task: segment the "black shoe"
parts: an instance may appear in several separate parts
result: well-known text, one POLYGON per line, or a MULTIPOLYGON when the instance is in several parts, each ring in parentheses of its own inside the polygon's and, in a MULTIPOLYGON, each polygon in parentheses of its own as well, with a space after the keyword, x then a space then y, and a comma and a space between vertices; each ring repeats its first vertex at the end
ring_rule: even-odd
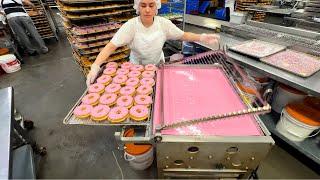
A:
POLYGON ((29 56, 34 56, 38 55, 37 51, 33 51, 35 52, 29 53, 29 56))

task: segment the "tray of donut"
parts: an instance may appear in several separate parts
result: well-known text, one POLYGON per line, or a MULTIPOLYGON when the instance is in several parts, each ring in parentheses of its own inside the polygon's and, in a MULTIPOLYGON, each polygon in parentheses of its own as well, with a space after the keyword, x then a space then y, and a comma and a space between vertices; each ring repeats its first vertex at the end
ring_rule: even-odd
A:
POLYGON ((75 105, 73 107, 63 121, 66 124, 100 125, 149 125, 152 114, 155 88, 156 79, 155 81, 157 67, 151 64, 145 65, 135 65, 128 62, 119 63, 115 62, 109 62, 101 69, 103 69, 97 78, 95 83, 91 84, 75 105))

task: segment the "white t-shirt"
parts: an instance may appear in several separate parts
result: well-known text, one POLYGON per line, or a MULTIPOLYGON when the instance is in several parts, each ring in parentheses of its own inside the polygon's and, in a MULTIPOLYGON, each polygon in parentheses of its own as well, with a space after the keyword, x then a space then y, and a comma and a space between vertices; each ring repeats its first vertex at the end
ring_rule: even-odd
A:
MULTIPOLYGON (((21 16, 28 16, 28 14, 23 12, 13 12, 15 13, 11 13, 7 15, 6 16, 7 19, 14 17, 21 16)), ((15 1, 9 0, 3 0, 3 4, 15 3, 13 2, 15 1)), ((1 3, 2 0, 0 0, 0 11, 4 12, 2 11, 4 11, 2 6, 1 3)), ((20 4, 24 4, 22 2, 22 0, 14 0, 18 3, 20 4)))
POLYGON ((130 59, 131 62, 137 64, 158 64, 164 58, 162 50, 164 44, 166 40, 178 40, 183 36, 184 32, 181 30, 169 20, 163 17, 155 16, 153 24, 147 28, 143 25, 139 17, 132 18, 121 27, 114 36, 111 41, 116 47, 120 47, 126 45, 128 45, 131 50, 130 59))

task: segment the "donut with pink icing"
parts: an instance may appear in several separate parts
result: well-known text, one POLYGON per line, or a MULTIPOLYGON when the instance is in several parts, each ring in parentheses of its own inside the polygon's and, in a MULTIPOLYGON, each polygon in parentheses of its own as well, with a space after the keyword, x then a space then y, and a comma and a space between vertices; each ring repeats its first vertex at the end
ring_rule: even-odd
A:
POLYGON ((112 77, 108 75, 102 75, 97 79, 97 83, 104 84, 102 85, 106 85, 110 84, 111 80, 112 82, 112 77))
POLYGON ((131 86, 135 88, 139 85, 139 78, 134 78, 136 77, 132 78, 129 78, 126 82, 126 86, 131 86))
POLYGON ((97 93, 90 93, 86 95, 82 98, 82 103, 87 105, 91 105, 93 106, 98 104, 99 102, 100 95, 97 93))
POLYGON ((116 84, 112 83, 113 84, 109 84, 105 89, 105 93, 113 93, 118 94, 120 89, 121 89, 121 85, 120 84, 116 84))
POLYGON ((133 106, 133 97, 131 96, 120 96, 117 100, 116 102, 117 106, 130 108, 131 107, 133 106))
POLYGON ((134 65, 132 63, 128 62, 124 62, 121 66, 121 68, 127 69, 131 70, 129 69, 134 65))
POLYGON ((129 69, 132 71, 143 71, 144 70, 144 66, 142 65, 134 65, 129 69))
POLYGON ((126 95, 133 96, 133 95, 135 92, 135 88, 132 86, 124 86, 126 87, 122 87, 120 90, 120 95, 126 95))
POLYGON ((106 68, 103 72, 103 74, 107 75, 112 76, 112 77, 116 75, 116 73, 117 69, 115 68, 106 68))
POLYGON ((152 99, 151 96, 143 95, 137 95, 134 97, 134 101, 135 105, 144 105, 148 107, 150 107, 148 106, 152 103, 152 99))
POLYGON ((144 78, 140 80, 140 84, 142 85, 146 85, 153 86, 155 85, 155 80, 152 78, 144 78))
POLYGON ((91 112, 91 119, 95 121, 102 121, 107 119, 107 116, 110 110, 109 106, 105 105, 101 105, 101 104, 99 105, 94 107, 91 112))
POLYGON ((128 73, 128 77, 131 78, 139 78, 141 76, 141 72, 139 71, 132 71, 128 73))
POLYGON ((73 113, 76 117, 81 119, 88 118, 90 115, 92 108, 92 106, 90 105, 84 104, 82 104, 78 106, 74 109, 73 113))
POLYGON ((111 106, 115 104, 117 99, 117 95, 112 93, 110 94, 104 94, 100 97, 99 102, 101 104, 102 104, 106 105, 111 106))
POLYGON ((133 106, 130 110, 130 118, 136 121, 142 121, 147 119, 149 115, 149 110, 146 106, 142 105, 137 105, 133 106))
POLYGON ((109 62, 106 64, 106 68, 118 68, 118 63, 114 62, 109 62))
POLYGON ((121 68, 117 70, 116 74, 119 75, 127 75, 129 73, 129 69, 128 69, 121 68))
POLYGON ((105 86, 104 85, 99 83, 94 83, 96 84, 91 84, 88 89, 88 92, 91 93, 95 93, 102 94, 104 91, 105 86))
POLYGON ((108 115, 108 120, 112 123, 117 123, 125 121, 128 117, 129 116, 129 112, 128 108, 124 107, 115 107, 111 109, 108 115))
POLYGON ((136 94, 146 95, 150 95, 153 91, 152 87, 148 85, 141 85, 141 86, 137 88, 136 92, 138 93, 136 94))
POLYGON ((154 71, 145 71, 142 73, 142 77, 145 78, 153 78, 155 75, 154 71))
POLYGON ((129 78, 125 75, 116 75, 113 79, 113 83, 124 85, 128 79, 129 78))
POLYGON ((146 65, 145 66, 145 70, 148 71, 156 71, 157 69, 158 68, 154 65, 152 64, 148 64, 146 65))

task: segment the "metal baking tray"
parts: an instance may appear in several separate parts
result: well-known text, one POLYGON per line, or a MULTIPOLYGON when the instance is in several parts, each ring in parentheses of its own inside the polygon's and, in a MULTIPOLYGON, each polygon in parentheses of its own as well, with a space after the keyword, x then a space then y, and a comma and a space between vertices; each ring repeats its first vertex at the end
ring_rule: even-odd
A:
POLYGON ((286 49, 286 46, 276 44, 254 39, 255 40, 246 41, 238 45, 233 46, 229 48, 230 50, 243 54, 257 58, 261 58, 274 54, 283 50, 286 49))
POLYGON ((124 4, 126 5, 121 5, 105 6, 101 6, 97 8, 92 8, 88 7, 87 9, 82 9, 78 8, 80 9, 72 8, 70 9, 66 7, 62 7, 62 10, 66 12, 72 12, 76 13, 83 12, 87 12, 98 11, 103 10, 114 9, 126 7, 133 7, 133 4, 124 4))

